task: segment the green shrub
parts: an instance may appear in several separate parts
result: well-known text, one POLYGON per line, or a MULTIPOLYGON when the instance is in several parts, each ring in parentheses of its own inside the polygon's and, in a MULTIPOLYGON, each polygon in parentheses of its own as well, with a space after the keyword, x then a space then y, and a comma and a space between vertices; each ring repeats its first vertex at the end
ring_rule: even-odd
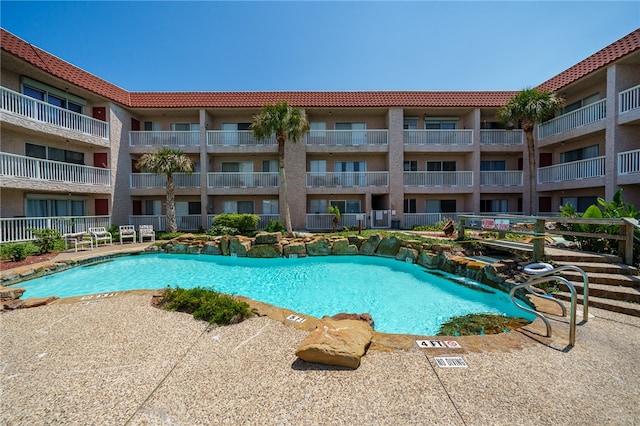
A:
POLYGON ((38 254, 42 254, 52 252, 50 251, 60 250, 64 243, 62 239, 61 234, 58 230, 47 228, 41 228, 37 229, 29 229, 36 237, 34 243, 38 248, 38 254))
POLYGON ((248 235, 257 228, 259 221, 259 216, 254 214, 223 213, 215 217, 212 226, 212 230, 221 229, 224 227, 232 229, 236 229, 238 234, 244 235, 248 235))
POLYGON ((267 232, 284 232, 285 228, 282 222, 278 220, 270 220, 267 226, 264 230, 267 232))
POLYGON ((177 287, 174 289, 167 289, 164 294, 162 299, 161 304, 167 310, 191 313, 195 319, 207 321, 212 324, 218 324, 225 325, 233 323, 237 323, 251 316, 252 312, 248 304, 237 300, 230 296, 218 293, 212 290, 199 287, 191 289, 184 289, 177 287))
POLYGON ((1 246, 1 255, 3 259, 8 259, 13 262, 17 262, 26 259, 29 254, 29 250, 26 243, 9 243, 1 246))

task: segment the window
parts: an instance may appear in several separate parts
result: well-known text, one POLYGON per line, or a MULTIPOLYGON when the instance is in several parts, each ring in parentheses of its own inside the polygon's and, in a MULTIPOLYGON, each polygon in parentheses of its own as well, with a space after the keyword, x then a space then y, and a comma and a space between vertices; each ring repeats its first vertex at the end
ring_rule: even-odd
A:
POLYGON ((341 213, 361 213, 360 206, 360 200, 331 200, 330 205, 338 207, 341 213))
POLYGON ((563 206, 568 203, 575 208, 576 212, 584 212, 589 206, 593 205, 597 205, 597 196, 587 196, 583 197, 561 197, 561 205, 563 206))
POLYGON ((265 172, 278 172, 278 160, 263 160, 262 163, 262 171, 265 172))
POLYGON ((426 200, 426 213, 456 213, 456 200, 426 200))
POLYGON ((366 144, 366 123, 362 122, 337 122, 334 126, 336 133, 336 145, 359 145, 366 144))
POLYGON ((29 157, 44 159, 68 163, 84 165, 84 153, 56 148, 38 145, 37 144, 25 143, 25 155, 29 157))
POLYGON ((483 171, 502 171, 506 170, 506 162, 503 160, 485 160, 487 161, 482 160, 480 166, 480 170, 483 171))
POLYGON ((265 214, 279 214, 279 201, 276 199, 273 199, 269 200, 263 200, 262 203, 262 213, 265 214))
POLYGON ((253 205, 253 201, 224 201, 223 206, 223 213, 230 213, 249 214, 254 214, 253 205))
POLYGON ((480 200, 480 212, 506 213, 508 210, 508 201, 505 199, 500 199, 496 200, 480 200))
POLYGON ((418 127, 418 118, 416 117, 405 117, 403 121, 403 129, 406 130, 416 130, 418 127))
POLYGON ((582 160, 592 158, 599 157, 599 146, 597 145, 587 147, 583 148, 560 153, 560 163, 564 163, 582 160))
POLYGON ((253 173, 253 162, 223 162, 221 166, 222 166, 222 172, 232 172, 253 173))
POLYGON ((579 100, 566 105, 561 109, 561 114, 566 114, 588 105, 592 104, 600 100, 599 92, 593 94, 579 100))
POLYGON ((417 161, 415 160, 405 160, 403 164, 403 170, 406 171, 417 171, 417 161))
POLYGON ((145 200, 145 215, 161 215, 161 209, 162 201, 160 200, 145 200))
POLYGON ((24 77, 22 79, 22 93, 27 96, 60 108, 69 110, 74 112, 81 113, 84 107, 87 103, 85 99, 78 97, 67 92, 47 85, 43 83, 24 77))
POLYGON ((326 122, 313 121, 309 123, 310 127, 311 136, 314 137, 325 137, 326 135, 326 122))
POLYGON ((145 121, 144 124, 144 131, 160 131, 161 129, 161 125, 159 122, 145 121))
POLYGON ((175 131, 194 131, 199 130, 199 124, 197 123, 171 123, 170 126, 170 130, 175 131))
POLYGON ((310 172, 315 173, 326 173, 326 160, 311 160, 310 163, 310 172))
POLYGON ((416 199, 404 199, 404 213, 415 213, 417 212, 416 205, 416 199))
POLYGON ((454 117, 455 118, 447 118, 441 117, 443 118, 438 117, 432 118, 425 117, 424 122, 424 128, 428 130, 452 130, 457 128, 458 119, 454 117))
POLYGON ((27 194, 25 201, 25 213, 27 217, 71 216, 82 216, 86 215, 86 199, 80 197, 66 196, 57 196, 49 194, 27 194))
POLYGON ((328 207, 327 200, 321 199, 313 199, 309 201, 309 212, 317 214, 327 213, 328 211, 328 207))
POLYGON ((428 171, 456 171, 456 161, 427 161, 426 166, 428 171))

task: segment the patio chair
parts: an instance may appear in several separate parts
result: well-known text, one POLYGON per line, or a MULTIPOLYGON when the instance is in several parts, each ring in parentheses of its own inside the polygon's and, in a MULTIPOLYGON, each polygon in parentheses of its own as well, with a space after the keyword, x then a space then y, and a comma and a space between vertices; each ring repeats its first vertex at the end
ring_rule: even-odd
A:
POLYGON ((142 243, 145 237, 150 238, 153 243, 155 240, 155 233, 153 229, 153 225, 139 225, 139 242, 141 242, 142 243))
POLYGON ((65 244, 65 252, 72 246, 74 247, 76 254, 80 245, 80 249, 81 248, 88 245, 91 250, 93 249, 93 241, 91 237, 85 232, 79 232, 75 233, 69 233, 62 236, 64 240, 65 244), (85 240, 85 236, 89 236, 89 238, 85 240))
POLYGON ((132 239, 132 243, 136 243, 136 235, 135 226, 133 225, 124 225, 119 227, 120 243, 122 246, 124 238, 125 239, 132 239))
POLYGON ((90 234, 94 242, 96 247, 98 247, 100 241, 104 241, 106 246, 107 240, 111 246, 112 244, 112 234, 107 231, 105 227, 92 227, 88 229, 90 234))

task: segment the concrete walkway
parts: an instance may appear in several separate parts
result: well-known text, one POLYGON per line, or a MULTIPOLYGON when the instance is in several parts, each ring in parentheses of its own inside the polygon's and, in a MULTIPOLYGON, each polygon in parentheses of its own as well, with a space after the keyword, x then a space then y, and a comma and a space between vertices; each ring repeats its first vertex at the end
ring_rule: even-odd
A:
POLYGON ((306 363, 297 359, 294 352, 307 333, 282 320, 259 316, 236 325, 212 328, 186 314, 166 312, 150 306, 151 292, 128 292, 109 297, 71 298, 43 307, 13 311, 0 315, 0 425, 80 424, 111 425, 343 425, 362 424, 385 425, 581 425, 585 424, 640 425, 640 318, 593 309, 589 321, 578 326, 576 347, 567 347, 567 318, 553 318, 554 336, 550 339, 540 337, 541 325, 534 323, 521 331, 497 336, 455 337, 463 349, 420 349, 414 345, 398 344, 403 349, 391 350, 375 341, 356 371, 306 363), (434 360, 441 356, 461 356, 468 368, 442 368, 434 360))

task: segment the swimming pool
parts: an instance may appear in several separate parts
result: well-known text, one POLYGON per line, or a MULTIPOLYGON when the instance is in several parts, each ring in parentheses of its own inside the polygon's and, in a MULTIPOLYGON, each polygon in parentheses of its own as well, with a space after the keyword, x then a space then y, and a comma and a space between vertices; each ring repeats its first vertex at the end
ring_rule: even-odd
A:
POLYGON ((119 257, 111 261, 79 267, 55 274, 21 283, 26 290, 23 298, 52 296, 67 297, 139 289, 157 289, 169 286, 187 288, 202 286, 224 293, 239 295, 315 317, 340 313, 371 313, 377 331, 392 333, 434 335, 450 317, 472 313, 490 313, 532 318, 512 304, 507 294, 467 279, 464 286, 442 276, 433 274, 418 265, 387 258, 364 256, 328 256, 291 259, 256 259, 237 257, 202 255, 157 254, 119 257), (479 291, 468 287, 477 287, 485 291, 479 291))

